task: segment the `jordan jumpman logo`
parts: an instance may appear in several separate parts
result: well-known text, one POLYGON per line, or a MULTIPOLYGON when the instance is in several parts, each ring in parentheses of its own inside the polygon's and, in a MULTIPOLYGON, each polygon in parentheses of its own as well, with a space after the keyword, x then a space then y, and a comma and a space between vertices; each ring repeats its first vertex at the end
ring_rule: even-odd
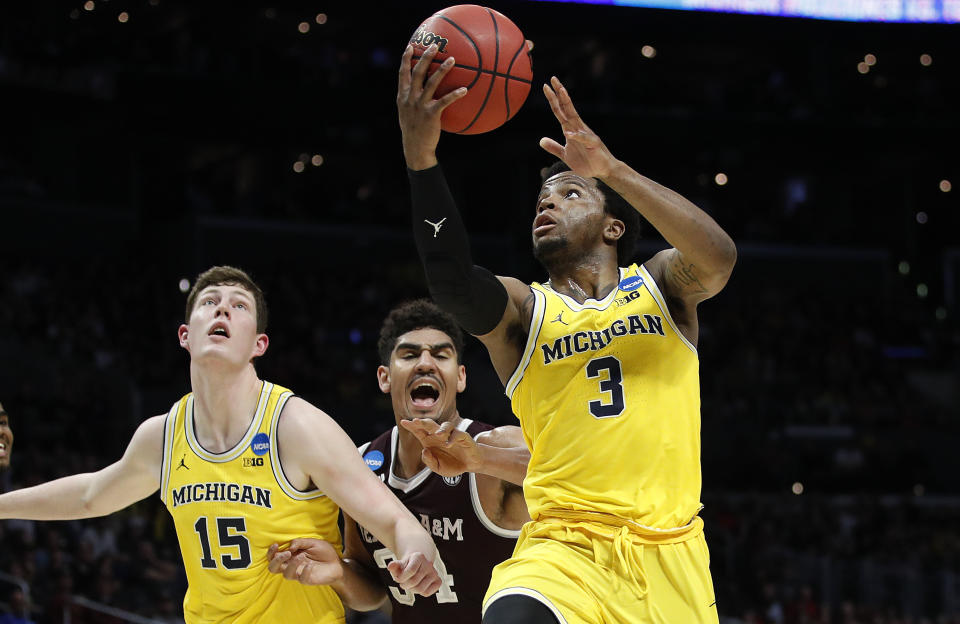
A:
POLYGON ((437 222, 438 223, 433 223, 425 219, 424 220, 427 224, 431 225, 434 229, 434 238, 436 238, 441 228, 443 223, 446 219, 446 217, 437 222))

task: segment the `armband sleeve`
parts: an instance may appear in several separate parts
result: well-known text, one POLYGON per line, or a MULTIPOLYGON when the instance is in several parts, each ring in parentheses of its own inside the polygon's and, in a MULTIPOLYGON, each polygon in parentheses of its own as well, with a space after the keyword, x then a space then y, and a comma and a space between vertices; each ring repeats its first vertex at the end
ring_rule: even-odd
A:
POLYGON ((499 324, 507 305, 508 295, 504 286, 488 269, 473 265, 468 236, 440 165, 425 170, 417 171, 407 169, 411 187, 413 231, 418 253, 424 267, 428 287, 432 297, 439 306, 451 314, 466 331, 474 335, 482 335, 490 332, 499 324))

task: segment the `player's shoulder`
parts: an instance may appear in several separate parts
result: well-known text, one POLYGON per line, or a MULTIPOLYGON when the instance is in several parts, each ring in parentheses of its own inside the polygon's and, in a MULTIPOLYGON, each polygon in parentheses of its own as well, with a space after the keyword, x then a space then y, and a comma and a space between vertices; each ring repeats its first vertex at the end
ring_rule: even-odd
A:
POLYGON ((333 419, 322 410, 303 399, 297 396, 291 396, 284 405, 282 411, 278 416, 278 435, 282 437, 297 436, 305 436, 312 437, 317 430, 334 424, 333 419))

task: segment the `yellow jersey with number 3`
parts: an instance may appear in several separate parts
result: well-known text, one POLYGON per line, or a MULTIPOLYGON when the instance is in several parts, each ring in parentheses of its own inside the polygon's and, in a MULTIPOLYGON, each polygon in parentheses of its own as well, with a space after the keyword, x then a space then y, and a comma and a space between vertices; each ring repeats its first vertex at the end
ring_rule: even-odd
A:
POLYGON ((505 387, 532 453, 523 490, 531 516, 595 513, 612 515, 658 532, 690 528, 701 506, 699 365, 695 347, 678 331, 658 286, 642 264, 620 269, 620 284, 605 299, 580 302, 536 282, 530 286, 536 300, 523 358, 505 387))
POLYGON ((292 394, 289 390, 264 381, 256 412, 246 434, 236 446, 223 453, 211 453, 201 446, 195 435, 193 394, 188 394, 174 405, 167 416, 164 433, 161 496, 174 520, 189 584, 183 605, 187 623, 241 623, 344 622, 344 608, 334 591, 328 587, 308 587, 268 572, 267 550, 274 541, 282 546, 297 537, 316 537, 330 542, 342 553, 337 506, 318 490, 299 491, 290 484, 282 472, 277 451, 277 427, 281 411, 292 394))

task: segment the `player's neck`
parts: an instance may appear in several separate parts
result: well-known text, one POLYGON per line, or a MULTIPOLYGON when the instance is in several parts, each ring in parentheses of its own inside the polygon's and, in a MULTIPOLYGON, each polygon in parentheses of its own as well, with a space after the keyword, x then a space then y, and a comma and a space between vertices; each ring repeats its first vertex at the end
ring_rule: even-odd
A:
POLYGON ((194 422, 198 439, 203 447, 214 453, 226 451, 233 447, 243 437, 255 413, 263 383, 257 376, 254 367, 251 365, 244 368, 239 374, 214 372, 191 366, 191 381, 194 398, 194 422))
POLYGON ((600 300, 607 296, 613 288, 617 286, 619 279, 619 270, 615 262, 593 262, 589 261, 563 267, 552 267, 549 271, 549 286, 555 291, 569 296, 581 304, 588 299, 600 300))

